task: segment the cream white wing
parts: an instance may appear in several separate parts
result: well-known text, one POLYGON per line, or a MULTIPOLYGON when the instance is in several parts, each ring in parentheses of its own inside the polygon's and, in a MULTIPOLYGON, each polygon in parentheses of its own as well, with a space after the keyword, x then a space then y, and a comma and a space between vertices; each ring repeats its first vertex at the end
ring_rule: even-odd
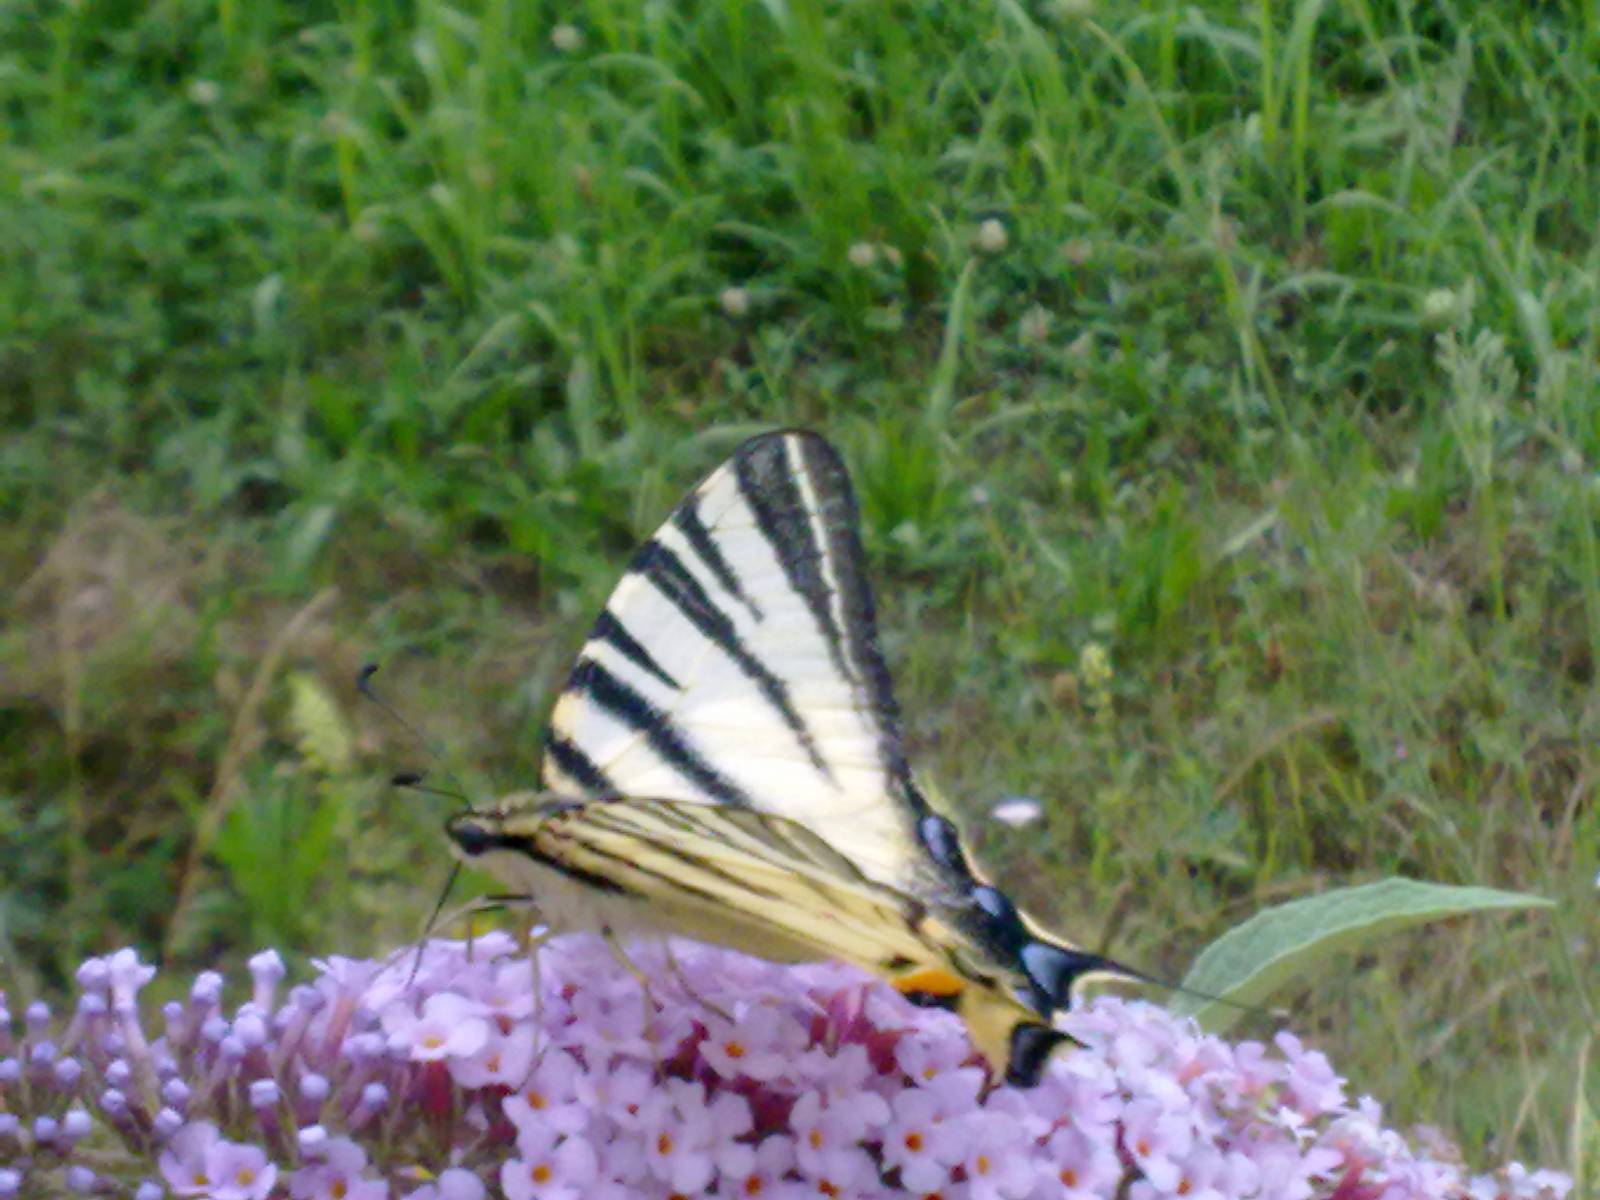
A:
POLYGON ((688 496, 636 554, 590 633, 551 717, 544 763, 545 787, 576 798, 635 796, 732 806, 780 816, 810 828, 877 882, 925 893, 940 869, 917 831, 930 810, 909 779, 889 676, 878 645, 873 600, 864 572, 857 508, 844 466, 831 446, 815 434, 787 430, 750 440, 688 496))

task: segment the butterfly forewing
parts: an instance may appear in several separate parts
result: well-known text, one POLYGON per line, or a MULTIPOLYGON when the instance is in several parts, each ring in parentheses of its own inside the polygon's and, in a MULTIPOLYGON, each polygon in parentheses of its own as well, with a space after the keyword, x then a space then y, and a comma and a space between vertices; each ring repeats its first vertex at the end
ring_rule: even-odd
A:
POLYGON ((753 439, 687 497, 637 554, 590 633, 552 716, 544 765, 545 786, 576 797, 643 796, 749 808, 795 820, 822 835, 872 880, 915 891, 927 890, 936 869, 917 842, 916 822, 926 811, 905 770, 895 703, 877 639, 872 597, 864 576, 856 506, 844 468, 831 446, 812 433, 786 432, 753 439))

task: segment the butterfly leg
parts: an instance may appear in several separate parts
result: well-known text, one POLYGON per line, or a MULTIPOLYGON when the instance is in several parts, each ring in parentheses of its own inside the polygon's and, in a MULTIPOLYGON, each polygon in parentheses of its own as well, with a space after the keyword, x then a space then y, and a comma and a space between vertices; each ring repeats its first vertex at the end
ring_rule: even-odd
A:
POLYGON ((647 973, 633 960, 613 930, 608 926, 601 929, 601 936, 621 966, 639 984, 644 1004, 644 1032, 654 1060, 653 1065, 658 1075, 664 1075, 666 1066, 660 1054, 660 1041, 655 1018, 661 1006, 657 1003, 652 983, 647 973))
POLYGON ((670 939, 663 939, 663 948, 668 967, 678 984, 692 1001, 727 1021, 732 1022, 734 1018, 718 1005, 710 1001, 696 991, 674 953, 670 939))

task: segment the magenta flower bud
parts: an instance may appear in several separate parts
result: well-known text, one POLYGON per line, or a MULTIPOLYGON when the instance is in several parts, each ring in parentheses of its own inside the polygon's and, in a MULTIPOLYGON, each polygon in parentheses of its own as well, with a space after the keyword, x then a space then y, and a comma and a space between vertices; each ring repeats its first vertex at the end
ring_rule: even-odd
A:
POLYGON ((92 956, 80 965, 75 975, 76 982, 84 992, 102 992, 108 987, 110 980, 110 971, 104 959, 92 956))
POLYGON ((127 1115, 128 1107, 125 1093, 121 1090, 116 1088, 106 1088, 99 1097, 99 1105, 109 1118, 116 1120, 127 1115))
POLYGON ((325 995, 315 988, 305 985, 297 985, 289 992, 289 999, 295 1006, 313 1014, 325 1007, 327 1001, 325 995))
POLYGON ((213 971, 205 971, 197 975, 190 993, 192 1003, 205 1007, 214 1007, 220 1003, 224 982, 222 975, 213 971))
POLYGON ((297 1141, 301 1154, 307 1157, 311 1157, 324 1146, 328 1139, 326 1129, 320 1125, 310 1125, 299 1130, 297 1134, 297 1141))
POLYGON ((177 1061, 169 1054, 163 1052, 156 1057, 154 1065, 158 1078, 165 1080, 172 1078, 180 1074, 180 1067, 177 1061))
POLYGON ((320 1103, 325 1100, 330 1090, 330 1084, 326 1077, 316 1073, 308 1073, 299 1080, 298 1091, 301 1099, 315 1103, 320 1103))
POLYGON ((185 1111, 191 1097, 191 1089, 181 1078, 173 1078, 166 1081, 161 1088, 161 1101, 168 1107, 181 1112, 185 1111))
POLYGON ((155 976, 155 967, 139 963, 136 950, 126 947, 109 956, 106 962, 109 974, 113 1004, 119 1011, 135 1003, 138 992, 155 976))
POLYGON ((184 1020, 185 1014, 184 1006, 179 1001, 168 1001, 162 1007, 162 1013, 168 1039, 177 1042, 182 1042, 187 1034, 187 1026, 184 1020))
POLYGON ((389 1090, 384 1084, 377 1082, 367 1084, 363 1089, 359 1106, 376 1112, 387 1106, 389 1098, 389 1090))
POLYGON ((243 1040, 233 1034, 229 1034, 220 1040, 218 1048, 220 1057, 225 1061, 231 1064, 236 1064, 245 1057, 248 1052, 248 1048, 243 1040))
POLYGON ((330 1092, 330 1085, 326 1077, 315 1073, 308 1073, 300 1078, 298 1085, 295 1106, 296 1119, 302 1122, 312 1122, 316 1120, 330 1092))
POLYGON ((7 1112, 0 1112, 0 1142, 13 1142, 19 1140, 20 1130, 20 1121, 16 1114, 7 1112))
POLYGON ((100 1041, 100 1049, 108 1058, 120 1058, 127 1050, 127 1042, 122 1030, 113 1028, 106 1031, 100 1041))
POLYGON ((109 1086, 125 1090, 133 1077, 132 1069, 126 1061, 121 1059, 115 1059, 107 1065, 104 1072, 106 1081, 109 1086))
POLYGON ((16 1057, 8 1057, 0 1060, 0 1085, 14 1083, 20 1079, 22 1072, 21 1064, 16 1057))
POLYGON ((249 960, 248 964, 254 983, 254 1001, 263 1013, 271 1013, 276 985, 285 977, 286 970, 282 960, 276 951, 271 949, 258 953, 249 960))
POLYGON ((32 1134, 35 1141, 42 1145, 53 1145, 56 1141, 60 1132, 59 1122, 54 1117, 47 1115, 42 1115, 34 1119, 32 1127, 32 1134))
POLYGON ((76 1058, 64 1058, 55 1065, 53 1073, 55 1085, 61 1090, 68 1092, 75 1090, 82 1077, 83 1071, 81 1063, 76 1058))
POLYGON ((83 1165, 73 1165, 66 1170, 65 1179, 66 1185, 70 1191, 81 1194, 88 1194, 92 1192, 97 1181, 96 1176, 93 1170, 83 1165))
POLYGON ((92 1019, 102 1017, 108 1012, 108 1004, 103 994, 90 992, 80 995, 77 1007, 77 1015, 84 1019, 92 1019))
POLYGON ((9 1168, 0 1168, 0 1200, 9 1200, 19 1194, 23 1181, 23 1176, 20 1171, 9 1168))
POLYGON ((248 1089, 249 1103, 256 1109, 268 1109, 276 1106, 281 1098, 281 1094, 277 1081, 270 1079, 258 1079, 250 1083, 248 1089))
POLYGON ((205 1020, 200 1029, 202 1038, 208 1043, 215 1045, 221 1042, 228 1032, 228 1022, 215 1014, 205 1020))
POLYGON ((152 1180, 144 1180, 138 1186, 134 1194, 134 1200, 164 1200, 166 1190, 159 1184, 152 1180))
POLYGON ((92 1130, 92 1119, 86 1110, 79 1108, 73 1108, 62 1117, 60 1125, 61 1138, 70 1145, 84 1139, 92 1130))
POLYGON ((167 1142, 185 1123, 182 1115, 170 1108, 164 1107, 156 1115, 152 1124, 152 1131, 158 1142, 167 1142))
POLYGON ((48 1026, 51 1018, 50 1008, 42 1001, 36 1000, 28 1005, 24 1012, 24 1018, 29 1035, 36 1037, 43 1033, 48 1026))
POLYGON ((242 1011, 233 1024, 233 1035, 248 1049, 258 1048, 267 1042, 269 1035, 267 1024, 258 1011, 252 1008, 246 1011, 242 1011))
POLYGON ((345 1056, 353 1062, 358 1064, 374 1062, 388 1054, 402 1060, 409 1057, 410 1042, 401 1039, 398 1048, 394 1039, 390 1039, 377 1032, 355 1034, 346 1040, 344 1051, 345 1056))

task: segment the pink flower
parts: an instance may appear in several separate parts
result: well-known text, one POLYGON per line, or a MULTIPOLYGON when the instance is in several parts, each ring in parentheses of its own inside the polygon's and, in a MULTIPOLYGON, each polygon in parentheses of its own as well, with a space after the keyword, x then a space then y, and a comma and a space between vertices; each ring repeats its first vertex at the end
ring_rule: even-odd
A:
POLYGON ((730 1020, 713 1013, 706 1018, 707 1038, 700 1044, 700 1053, 707 1063, 726 1080, 746 1078, 762 1082, 771 1081, 791 1070, 797 1055, 804 1047, 803 1031, 797 1023, 770 1004, 751 1004, 736 1020, 730 1020))
POLYGON ((182 1127, 172 1136, 160 1157, 159 1166, 162 1175, 177 1196, 203 1196, 209 1191, 212 1181, 207 1169, 207 1151, 221 1139, 216 1126, 208 1122, 193 1122, 182 1127))
POLYGON ((585 1139, 576 1137, 560 1137, 548 1125, 519 1129, 517 1139, 517 1158, 504 1162, 499 1169, 499 1182, 508 1200, 574 1200, 587 1194, 597 1175, 598 1161, 594 1147, 585 1139))
POLYGON ((713 1125, 705 1105, 702 1085, 669 1079, 666 1094, 653 1097, 644 1114, 641 1129, 644 1135, 646 1161, 654 1177, 669 1185, 674 1193, 690 1194, 703 1190, 710 1184, 715 1174, 715 1164, 710 1149, 713 1138, 713 1125))
POLYGON ((461 1168, 452 1167, 441 1172, 435 1181, 427 1183, 405 1195, 402 1200, 487 1200, 487 1188, 476 1174, 461 1168))
POLYGON ((812 1188, 786 1178, 796 1165, 795 1139, 786 1135, 776 1134, 762 1139, 755 1147, 750 1163, 741 1175, 724 1175, 724 1181, 731 1187, 731 1194, 754 1200, 795 1200, 815 1194, 812 1188))
POLYGON ((527 1081, 534 1057, 536 1033, 529 1024, 514 1025, 508 1033, 501 1033, 493 1024, 487 1023, 488 1036, 476 1054, 450 1061, 450 1074, 462 1086, 470 1089, 496 1087, 516 1089, 527 1081))
POLYGON ((264 1151, 257 1146, 218 1140, 207 1148, 205 1174, 211 1182, 209 1191, 204 1194, 211 1200, 266 1200, 276 1180, 277 1168, 268 1159, 264 1151))
POLYGON ((947 1120, 940 1099, 930 1090, 916 1089, 900 1093, 892 1101, 890 1122, 883 1136, 882 1153, 885 1166, 899 1168, 903 1187, 920 1194, 944 1187, 949 1181, 951 1167, 963 1160, 968 1148, 968 1140, 958 1121, 947 1120))
MULTIPOLYGON (((932 1036, 925 1033, 913 1033, 900 1039, 896 1046, 895 1057, 897 1065, 915 1084, 922 1085, 930 1083, 943 1074, 963 1069, 971 1055, 970 1048, 958 1039, 932 1036)), ((982 1073, 975 1068, 967 1068, 980 1077, 982 1073)))
POLYGON ((636 1131, 642 1128, 645 1108, 656 1087, 652 1072, 637 1063, 621 1062, 581 1073, 574 1079, 574 1092, 579 1102, 589 1111, 604 1116, 621 1128, 636 1131))
POLYGON ((825 1101, 821 1093, 807 1092, 794 1104, 789 1117, 789 1126, 794 1134, 798 1168, 806 1177, 847 1189, 876 1172, 861 1143, 889 1122, 889 1106, 882 1098, 866 1092, 852 1100, 843 1097, 825 1101))
POLYGON ((1125 1170, 1112 1144, 1100 1138, 1090 1136, 1070 1125, 1056 1130, 1047 1140, 1045 1148, 1046 1165, 1043 1173, 1059 1182, 1063 1191, 1056 1193, 1070 1200, 1087 1200, 1114 1194, 1125 1170))
POLYGON ((296 1200, 388 1200, 388 1185, 380 1180, 361 1178, 367 1164, 367 1155, 361 1147, 349 1138, 340 1137, 326 1140, 318 1147, 316 1160, 288 1175, 290 1195, 296 1200))
POLYGON ((1193 1143, 1193 1133, 1182 1111, 1171 1111, 1156 1099, 1138 1097, 1127 1105, 1123 1118, 1123 1143, 1128 1154, 1159 1194, 1165 1194, 1177 1186, 1181 1173, 1175 1160, 1186 1154, 1193 1143))
POLYGON ((411 1058, 420 1061, 434 1061, 473 1056, 483 1047, 489 1036, 488 1026, 475 1002, 453 992, 438 992, 424 1000, 420 1017, 405 1002, 393 1003, 383 1010, 383 1026, 392 1043, 402 1043, 411 1058))
POLYGON ((1319 1052, 1306 1050, 1299 1039, 1286 1030, 1278 1034, 1274 1041, 1285 1057, 1287 1069, 1285 1084, 1286 1097, 1295 1108, 1307 1117, 1333 1113, 1344 1104, 1344 1080, 1334 1072, 1326 1056, 1319 1052))
POLYGON ((515 1094, 507 1097, 502 1103, 506 1116, 520 1132, 537 1125, 547 1127, 559 1133, 575 1134, 584 1130, 590 1121, 589 1109, 578 1099, 577 1084, 581 1072, 577 1062, 565 1050, 551 1049, 546 1052, 515 1094))
POLYGON ((969 1200, 1020 1200, 1030 1192, 1036 1179, 1033 1141, 1019 1123, 996 1112, 974 1111, 961 1119, 967 1147, 962 1165, 966 1171, 969 1200))

